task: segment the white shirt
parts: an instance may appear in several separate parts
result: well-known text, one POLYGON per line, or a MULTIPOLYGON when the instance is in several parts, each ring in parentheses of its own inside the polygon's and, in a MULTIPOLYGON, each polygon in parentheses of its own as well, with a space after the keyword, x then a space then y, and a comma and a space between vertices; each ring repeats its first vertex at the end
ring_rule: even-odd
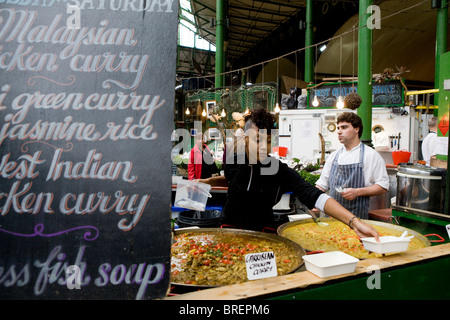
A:
POLYGON ((438 146, 437 139, 437 133, 432 131, 424 138, 424 139, 422 143, 422 152, 423 158, 426 162, 426 165, 430 165, 430 157, 437 154, 437 144, 438 146))
MULTIPOLYGON (((365 187, 371 186, 376 184, 389 191, 389 178, 387 173, 385 161, 383 159, 372 147, 365 146, 364 151, 364 170, 363 168, 365 183, 365 187)), ((332 153, 326 161, 320 177, 316 184, 318 186, 327 191, 329 190, 329 180, 332 164, 339 150, 342 150, 338 159, 338 164, 342 165, 358 163, 360 158, 360 143, 359 145, 348 152, 344 146, 332 153)))

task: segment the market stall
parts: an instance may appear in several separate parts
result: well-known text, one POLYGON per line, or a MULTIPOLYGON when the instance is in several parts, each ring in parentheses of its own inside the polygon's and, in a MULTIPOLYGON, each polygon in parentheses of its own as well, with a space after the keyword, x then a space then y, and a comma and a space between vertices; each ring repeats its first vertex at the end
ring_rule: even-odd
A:
POLYGON ((302 271, 277 277, 251 281, 239 284, 207 289, 179 295, 166 297, 169 300, 209 300, 213 299, 224 300, 257 299, 356 299, 449 299, 450 295, 444 283, 450 283, 450 274, 441 271, 450 268, 450 244, 443 244, 380 258, 376 258, 359 261, 353 273, 325 278, 320 278, 308 271, 302 271), (379 288, 375 287, 379 283, 379 288))
MULTIPOLYGON (((204 272, 210 272, 210 262, 204 267, 202 261, 212 261, 207 248, 198 257, 195 251, 201 248, 196 246, 192 252, 193 256, 185 255, 181 258, 189 265, 188 272, 193 278, 180 291, 179 280, 172 281, 172 290, 167 299, 224 299, 228 300, 243 299, 343 299, 382 299, 393 298, 418 299, 448 298, 449 294, 440 284, 449 280, 449 276, 438 271, 450 267, 450 247, 448 235, 442 238, 433 234, 421 234, 413 230, 391 223, 366 220, 365 222, 374 226, 382 236, 390 235, 403 237, 403 233, 414 236, 409 244, 407 251, 382 254, 367 251, 350 228, 344 224, 331 218, 321 218, 318 225, 310 219, 285 223, 278 228, 278 236, 256 232, 268 241, 289 243, 291 241, 301 246, 300 251, 294 249, 294 254, 301 257, 301 266, 293 271, 282 272, 277 275, 258 280, 245 279, 245 266, 239 275, 227 274, 228 283, 208 285, 208 277, 204 272), (348 265, 339 260, 334 264, 328 257, 326 266, 318 271, 303 263, 307 258, 320 256, 324 252, 330 254, 340 253, 356 258, 354 270, 341 270, 348 265), (196 275, 201 275, 202 285, 196 285, 196 275), (190 265, 191 257, 196 262, 190 265), (198 267, 193 267, 195 263, 198 267)), ((247 231, 230 229, 198 229, 192 232, 196 235, 213 232, 239 235, 247 231)), ((230 271, 230 267, 218 262, 215 267, 220 268, 219 275, 230 271)), ((177 258, 172 261, 172 270, 178 274, 183 267, 178 264, 175 268, 174 261, 181 260, 177 258)), ((190 230, 181 230, 175 235, 186 234, 190 230)), ((278 264, 285 265, 278 260, 278 264)), ((264 250, 272 250, 268 247, 264 250)))

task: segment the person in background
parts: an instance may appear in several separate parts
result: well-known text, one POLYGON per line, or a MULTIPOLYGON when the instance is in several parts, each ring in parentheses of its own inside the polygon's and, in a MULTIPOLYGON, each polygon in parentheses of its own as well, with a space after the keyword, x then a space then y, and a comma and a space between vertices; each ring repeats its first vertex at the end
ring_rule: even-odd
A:
POLYGON ((437 128, 438 118, 434 116, 432 116, 432 117, 428 119, 429 134, 425 137, 422 143, 422 147, 421 147, 423 159, 428 167, 430 164, 430 159, 431 157, 436 155, 437 141, 437 128))
POLYGON ((295 171, 277 159, 269 156, 271 136, 271 129, 275 129, 275 121, 274 116, 264 109, 257 109, 246 116, 244 130, 244 137, 245 146, 227 149, 227 160, 223 176, 200 180, 200 182, 208 183, 214 186, 228 186, 227 199, 223 211, 222 223, 245 229, 260 231, 266 227, 270 227, 274 225, 273 207, 280 199, 283 193, 290 191, 296 195, 300 201, 311 209, 315 206, 329 215, 350 226, 359 237, 374 237, 378 239, 379 235, 373 227, 364 223, 343 207, 331 197, 307 182, 295 171))
POLYGON ((374 149, 365 145, 360 140, 363 131, 363 127, 361 118, 353 112, 344 112, 339 115, 337 119, 337 132, 339 141, 344 145, 331 154, 325 164, 320 177, 315 186, 324 192, 329 191, 330 196, 335 199, 348 210, 361 219, 369 219, 369 201, 370 197, 385 193, 389 188, 389 180, 384 160, 374 149))
POLYGON ((188 180, 203 179, 208 178, 219 172, 214 160, 212 152, 204 142, 203 139, 203 133, 198 133, 195 138, 195 146, 191 149, 190 156, 188 166, 188 180))

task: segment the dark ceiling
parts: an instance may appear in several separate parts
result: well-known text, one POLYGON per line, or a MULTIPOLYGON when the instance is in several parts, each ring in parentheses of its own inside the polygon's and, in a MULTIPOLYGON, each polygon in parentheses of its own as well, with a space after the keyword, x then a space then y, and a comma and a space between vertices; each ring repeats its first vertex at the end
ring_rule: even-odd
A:
MULTIPOLYGON (((281 56, 300 49, 301 56, 286 56, 288 60, 299 59, 295 64, 303 72, 304 58, 302 49, 305 45, 305 18, 306 0, 275 0, 271 1, 249 0, 223 0, 226 5, 227 26, 225 39, 226 61, 226 70, 236 70, 281 56)), ((387 67, 396 68, 389 63, 395 59, 397 65, 402 63, 401 55, 405 55, 408 69, 416 68, 421 72, 415 72, 412 81, 429 83, 434 77, 434 60, 436 10, 431 8, 431 0, 376 0, 372 3, 381 7, 381 18, 391 17, 382 21, 382 30, 374 30, 373 72, 380 72, 387 67), (401 41, 395 42, 396 35, 401 36, 401 41), (412 61, 410 56, 414 56, 416 60, 412 61), (407 45, 403 51, 401 45, 407 45)), ((358 20, 359 0, 314 0, 313 20, 315 45, 351 28, 358 20)), ((194 14, 202 37, 215 44, 215 31, 214 22, 216 15, 216 0, 191 0, 194 14)), ((324 75, 336 75, 338 69, 348 75, 354 71, 339 64, 339 50, 335 44, 318 61, 318 71, 324 75)), ((347 42, 338 46, 354 48, 346 53, 347 64, 350 54, 353 58, 357 40, 354 36, 342 38, 347 42)), ((259 72, 256 67, 252 72, 259 72)), ((351 61, 352 67, 355 62, 351 61)))
MULTIPOLYGON (((304 47, 305 19, 306 0, 277 0, 271 1, 249 0, 224 0, 226 8, 226 16, 228 28, 226 28, 226 58, 228 67, 237 68, 269 59, 304 47)), ((315 0, 314 8, 315 39, 325 39, 332 36, 337 29, 350 17, 358 12, 358 0, 315 0)), ((216 30, 213 22, 216 17, 216 0, 191 0, 193 11, 202 37, 214 43, 216 30)))

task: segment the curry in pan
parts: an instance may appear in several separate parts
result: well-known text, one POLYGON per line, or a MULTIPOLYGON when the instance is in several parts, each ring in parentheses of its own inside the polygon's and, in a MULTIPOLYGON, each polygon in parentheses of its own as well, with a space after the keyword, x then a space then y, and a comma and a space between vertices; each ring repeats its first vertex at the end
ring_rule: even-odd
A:
POLYGON ((171 283, 201 286, 218 286, 239 283, 247 281, 247 274, 245 262, 245 254, 272 251, 275 255, 278 275, 286 274, 295 270, 303 264, 302 256, 303 250, 296 244, 290 241, 274 235, 269 235, 280 239, 280 241, 274 240, 266 236, 262 237, 244 233, 224 232, 203 232, 187 232, 174 235, 176 241, 172 246, 171 271, 171 283))
MULTIPOLYGON (((360 259, 365 259, 383 256, 381 254, 373 253, 365 250, 363 245, 359 238, 352 229, 345 224, 331 218, 320 220, 325 221, 318 224, 314 222, 300 223, 291 225, 287 224, 279 233, 280 236, 285 237, 297 243, 306 250, 313 251, 341 251, 360 259)), ((403 231, 394 229, 387 224, 383 227, 382 223, 377 224, 371 223, 374 228, 378 231, 380 236, 400 236, 403 231)), ((411 241, 407 250, 411 250, 425 247, 426 245, 422 240, 415 236, 411 241)))

